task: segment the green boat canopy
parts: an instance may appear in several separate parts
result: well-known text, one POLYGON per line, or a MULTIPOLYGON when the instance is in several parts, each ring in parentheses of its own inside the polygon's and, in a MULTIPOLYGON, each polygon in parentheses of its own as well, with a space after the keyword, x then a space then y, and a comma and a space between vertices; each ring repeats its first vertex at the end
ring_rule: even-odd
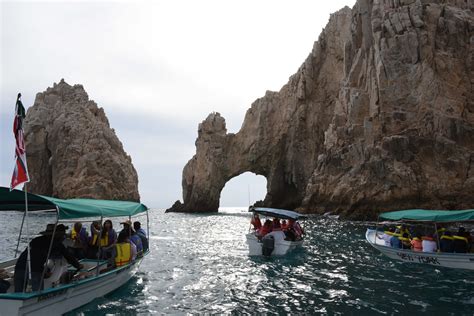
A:
MULTIPOLYGON (((50 210, 57 210, 59 219, 72 219, 88 217, 108 217, 131 216, 147 211, 148 209, 144 204, 128 201, 99 200, 95 199, 70 199, 64 200, 51 197, 27 193, 29 211, 50 210)), ((10 188, 0 187, 0 211, 6 210, 25 211, 25 192, 17 190, 10 191, 10 188)))
POLYGON ((394 221, 414 221, 437 222, 453 222, 474 221, 474 209, 464 210, 455 210, 451 211, 443 210, 432 210, 415 209, 411 210, 404 210, 400 211, 388 212, 380 214, 380 218, 382 219, 394 221))

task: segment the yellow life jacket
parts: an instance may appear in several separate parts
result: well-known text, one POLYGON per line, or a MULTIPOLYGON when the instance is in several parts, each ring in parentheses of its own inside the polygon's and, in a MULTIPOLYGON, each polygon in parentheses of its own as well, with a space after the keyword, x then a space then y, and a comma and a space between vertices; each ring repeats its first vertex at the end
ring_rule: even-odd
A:
POLYGON ((97 244, 98 235, 100 234, 92 232, 92 239, 91 244, 92 246, 96 246, 97 244))
POLYGON ((439 238, 441 239, 452 240, 454 240, 454 237, 445 235, 443 235, 439 238))
POLYGON ((394 232, 388 231, 384 231, 384 233, 390 236, 393 236, 394 234, 394 232))
POLYGON ((105 236, 106 237, 101 237, 100 240, 100 245, 101 247, 105 247, 109 245, 108 232, 107 233, 105 236))
POLYGON ((422 241, 417 237, 415 237, 411 240, 418 241, 422 241))
POLYGON ((406 241, 410 242, 410 238, 404 237, 399 237, 397 238, 401 241, 406 241))
POLYGON ((466 242, 467 243, 468 243, 468 239, 465 237, 454 235, 452 236, 453 240, 462 240, 466 242))
POLYGON ((129 242, 124 242, 126 243, 119 243, 115 245, 116 249, 115 263, 117 267, 119 267, 125 265, 129 263, 131 259, 131 246, 129 242))
POLYGON ((72 240, 76 240, 77 237, 77 233, 75 229, 73 228, 71 232, 71 238, 72 240))

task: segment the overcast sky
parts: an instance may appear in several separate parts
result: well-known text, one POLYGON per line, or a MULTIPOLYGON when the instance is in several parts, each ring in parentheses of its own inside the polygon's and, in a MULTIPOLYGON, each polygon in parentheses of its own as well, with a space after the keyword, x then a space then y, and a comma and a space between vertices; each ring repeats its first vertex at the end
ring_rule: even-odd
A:
MULTIPOLYGON (((218 111, 226 118, 228 132, 238 132, 246 111, 254 100, 264 95, 266 90, 278 91, 297 70, 310 52, 321 31, 329 19, 329 15, 347 5, 351 8, 356 0, 309 1, 246 1, 174 1, 106 1, 102 2, 82 1, 4 1, 0 2, 1 18, 0 137, 1 141, 0 168, 0 186, 9 186, 13 166, 14 144, 11 130, 16 94, 22 92, 25 107, 33 105, 35 95, 63 78, 70 84, 82 84, 92 100, 105 110, 111 124, 132 160, 139 176, 139 190, 143 201, 150 207, 168 208, 176 199, 182 199, 181 184, 182 169, 195 152, 194 142, 197 136, 197 126, 212 111, 218 111)), ((251 202, 264 198, 266 191, 266 178, 248 173, 230 180, 222 192, 221 206, 246 206, 250 195, 251 202)))

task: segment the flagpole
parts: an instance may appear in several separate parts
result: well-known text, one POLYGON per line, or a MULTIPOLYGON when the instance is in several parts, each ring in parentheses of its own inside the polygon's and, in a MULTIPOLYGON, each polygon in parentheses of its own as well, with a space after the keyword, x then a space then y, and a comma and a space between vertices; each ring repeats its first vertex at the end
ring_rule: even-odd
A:
POLYGON ((16 249, 14 255, 15 259, 17 256, 18 250, 21 237, 23 227, 25 219, 26 212, 25 214, 24 212, 22 219, 22 221, 19 233, 19 237, 18 237, 16 249))
MULTIPOLYGON (((29 224, 28 215, 28 205, 27 190, 27 186, 26 182, 24 186, 25 198, 25 208, 26 226, 27 246, 27 258, 28 276, 31 283, 32 278, 31 263, 30 244, 29 224)), ((41 285, 40 283, 40 287, 41 289, 41 285)))

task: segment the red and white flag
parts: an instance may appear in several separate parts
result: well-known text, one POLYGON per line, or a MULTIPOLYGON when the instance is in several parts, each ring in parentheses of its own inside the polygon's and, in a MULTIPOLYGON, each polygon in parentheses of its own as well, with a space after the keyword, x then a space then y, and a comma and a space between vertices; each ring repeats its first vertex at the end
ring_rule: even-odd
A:
POLYGON ((18 94, 15 110, 15 115, 13 127, 13 132, 15 136, 16 143, 15 154, 15 165, 11 181, 10 190, 14 189, 18 186, 26 182, 29 182, 29 178, 27 166, 25 146, 24 140, 23 125, 23 121, 26 116, 25 114, 25 110, 21 101, 21 94, 18 94))

